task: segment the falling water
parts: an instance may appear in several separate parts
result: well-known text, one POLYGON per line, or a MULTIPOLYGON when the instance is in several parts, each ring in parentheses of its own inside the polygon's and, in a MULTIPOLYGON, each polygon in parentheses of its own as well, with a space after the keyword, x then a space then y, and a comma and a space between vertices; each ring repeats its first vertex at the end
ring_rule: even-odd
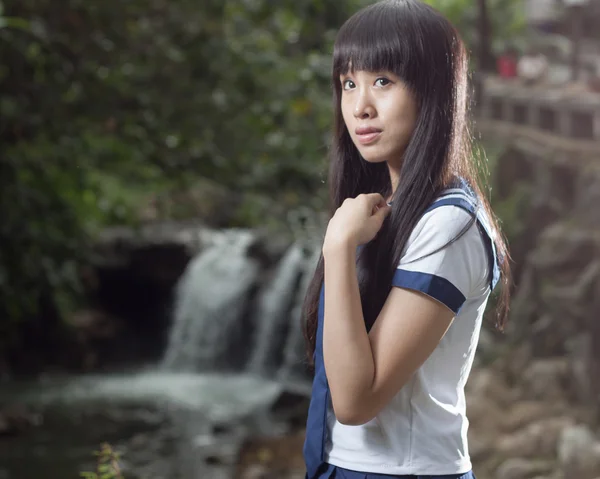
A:
POLYGON ((248 255, 248 248, 256 239, 251 233, 229 230, 191 261, 177 286, 171 335, 162 365, 163 369, 178 372, 194 372, 227 370, 244 371, 252 374, 283 379, 300 379, 305 377, 304 342, 300 324, 300 318, 304 296, 319 256, 320 249, 297 241, 290 246, 272 271, 261 271, 259 263, 248 255), (268 281, 260 280, 267 275, 268 281))
POLYGON ((178 479, 230 478, 233 472, 227 461, 249 431, 259 434, 272 430, 264 412, 284 390, 306 392, 302 387, 307 385, 302 331, 299 322, 304 296, 320 253, 320 247, 307 241, 294 242, 272 268, 264 269, 264 262, 255 259, 249 250, 256 244, 257 236, 249 231, 229 230, 224 232, 207 234, 205 249, 190 261, 176 288, 171 331, 166 352, 159 367, 130 374, 63 378, 45 382, 42 389, 36 384, 26 390, 4 391, 6 400, 35 405, 44 411, 44 425, 35 434, 25 435, 9 449, 0 450, 0 461, 13 477, 46 477, 49 469, 52 478, 76 476, 78 470, 89 470, 87 461, 93 461, 92 452, 100 441, 118 441, 114 445, 125 452, 127 477, 148 477, 148 470, 154 476, 178 479), (232 365, 235 355, 250 361, 232 365), (212 424, 217 424, 226 432, 215 433, 212 424), (211 458, 224 456, 224 462, 214 462, 211 458), (57 467, 56 457, 64 458, 57 467), (31 461, 32 450, 38 451, 31 461))
POLYGON ((300 327, 300 323, 305 294, 312 278, 320 256, 321 250, 319 247, 314 247, 308 259, 304 259, 302 275, 302 278, 297 296, 291 312, 289 316, 289 320, 291 325, 285 345, 283 363, 279 371, 279 377, 284 380, 297 379, 301 379, 305 377, 307 372, 305 357, 305 345, 303 333, 300 327))
POLYGON ((299 245, 293 244, 281 260, 273 277, 261 294, 255 314, 257 328, 253 353, 249 365, 249 371, 259 374, 268 374, 275 372, 281 361, 282 349, 289 331, 298 325, 292 323, 289 313, 295 297, 298 293, 297 288, 298 278, 301 273, 304 259, 302 250, 299 245))
POLYGON ((247 307, 248 296, 259 274, 259 265, 257 261, 249 257, 247 252, 248 248, 255 240, 255 236, 250 232, 232 230, 225 232, 210 246, 191 261, 178 284, 176 292, 173 323, 166 353, 162 365, 164 369, 180 372, 214 370, 229 366, 231 346, 240 338, 240 330, 237 323, 247 307))

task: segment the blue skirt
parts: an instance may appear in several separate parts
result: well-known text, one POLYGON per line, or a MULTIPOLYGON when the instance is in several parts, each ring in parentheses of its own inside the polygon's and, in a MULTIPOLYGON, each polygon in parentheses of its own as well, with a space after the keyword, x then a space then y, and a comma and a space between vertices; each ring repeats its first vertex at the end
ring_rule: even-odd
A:
POLYGON ((476 478, 472 471, 462 474, 440 475, 392 475, 373 473, 369 473, 353 471, 336 466, 333 466, 315 479, 476 479, 476 478))

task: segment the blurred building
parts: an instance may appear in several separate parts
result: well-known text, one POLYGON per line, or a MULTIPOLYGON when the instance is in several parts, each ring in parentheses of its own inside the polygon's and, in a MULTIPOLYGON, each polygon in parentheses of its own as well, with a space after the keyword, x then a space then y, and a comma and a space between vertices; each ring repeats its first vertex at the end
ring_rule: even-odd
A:
MULTIPOLYGON (((529 42, 525 52, 530 55, 542 54, 549 60, 549 67, 545 76, 547 82, 554 84, 563 84, 574 79, 586 82, 599 82, 600 75, 600 0, 524 0, 525 18, 530 30, 529 42)), ((596 90, 598 86, 594 85, 592 89, 596 90)))
POLYGON ((559 0, 525 0, 525 15, 527 23, 534 28, 538 28, 549 33, 554 31, 561 19, 563 15, 564 8, 562 4, 559 0))
POLYGON ((582 11, 581 32, 583 38, 594 39, 600 42, 600 0, 525 0, 525 17, 528 25, 542 32, 569 35, 572 33, 573 25, 573 14, 576 8, 582 11))

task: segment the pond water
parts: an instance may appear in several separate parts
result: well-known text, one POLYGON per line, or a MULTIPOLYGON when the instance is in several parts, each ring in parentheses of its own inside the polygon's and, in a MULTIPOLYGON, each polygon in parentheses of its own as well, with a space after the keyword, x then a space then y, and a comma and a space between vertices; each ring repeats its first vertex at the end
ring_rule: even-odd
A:
POLYGON ((169 341, 162 360, 147 370, 118 375, 54 378, 32 383, 1 385, 0 406, 10 403, 26 405, 41 416, 43 423, 14 437, 0 439, 0 479, 72 479, 82 477, 81 472, 94 472, 97 459, 93 454, 106 442, 121 456, 119 463, 126 479, 230 479, 240 441, 249 434, 278 433, 281 426, 273 423, 266 411, 282 390, 290 386, 291 381, 304 384, 308 381, 303 334, 299 326, 304 296, 320 253, 320 247, 305 247, 301 244, 292 244, 267 275, 251 250, 257 239, 253 232, 233 230, 211 233, 202 251, 191 260, 175 288, 169 341), (224 370, 244 371, 236 374, 213 374, 224 370))
POLYGON ((102 443, 108 443, 120 456, 118 461, 126 479, 211 479, 230 478, 238 446, 245 435, 272 431, 276 427, 268 418, 267 409, 283 388, 279 383, 248 375, 176 374, 161 372, 144 372, 139 374, 65 378, 25 384, 5 385, 0 393, 0 402, 26 405, 41 416, 41 423, 14 437, 4 438, 0 441, 0 479, 66 479, 83 477, 81 473, 96 471, 96 452, 102 443))

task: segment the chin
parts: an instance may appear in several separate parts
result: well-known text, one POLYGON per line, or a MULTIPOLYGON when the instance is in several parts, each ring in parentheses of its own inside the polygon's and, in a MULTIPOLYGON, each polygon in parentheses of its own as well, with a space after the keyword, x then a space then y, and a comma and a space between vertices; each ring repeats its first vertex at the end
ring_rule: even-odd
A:
POLYGON ((366 162, 376 164, 374 163, 379 163, 386 162, 388 158, 382 155, 372 154, 374 153, 366 154, 361 152, 361 156, 366 162))

